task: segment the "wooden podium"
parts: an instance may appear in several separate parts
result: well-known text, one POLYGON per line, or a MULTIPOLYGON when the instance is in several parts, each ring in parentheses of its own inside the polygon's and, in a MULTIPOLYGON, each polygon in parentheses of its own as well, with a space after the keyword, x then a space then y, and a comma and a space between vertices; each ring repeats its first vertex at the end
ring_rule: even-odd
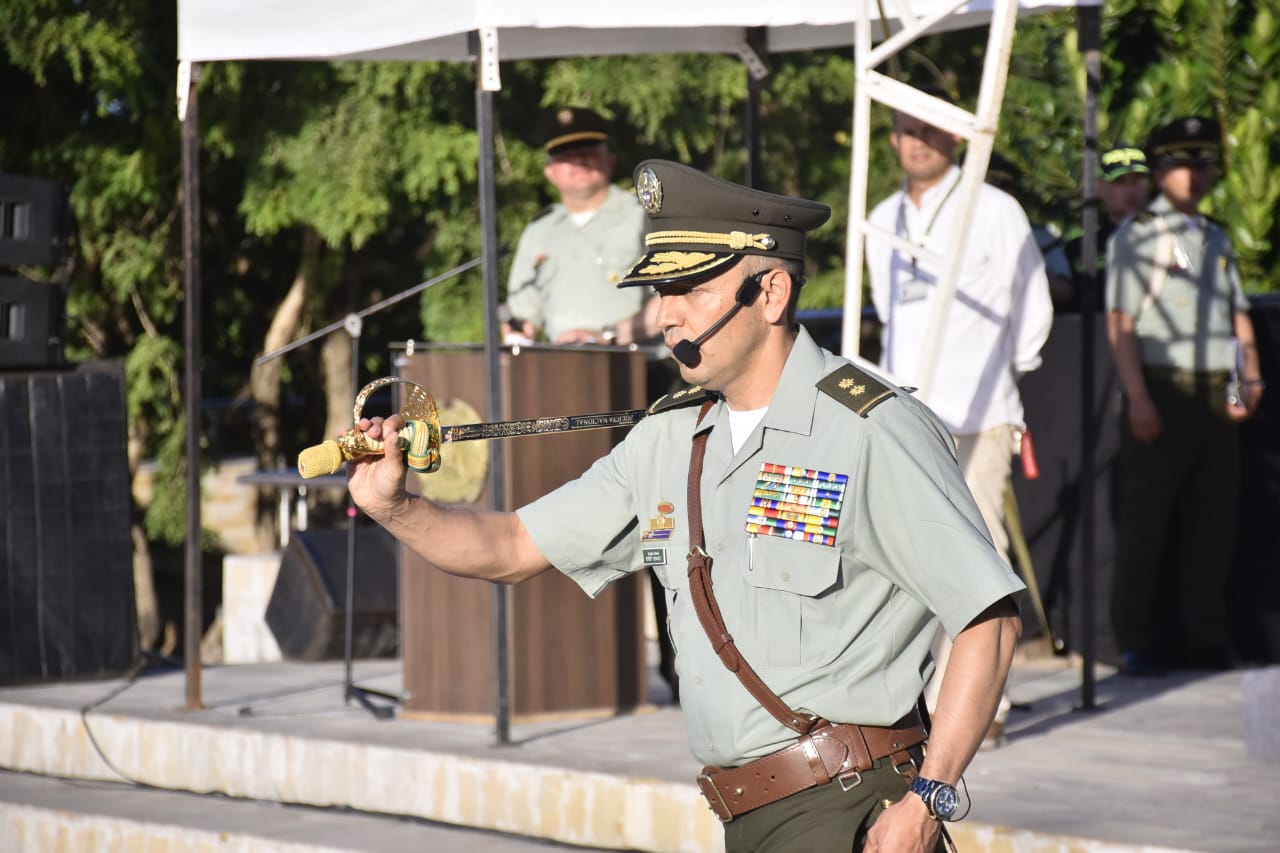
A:
MULTIPOLYGON (((598 715, 638 706, 648 699, 643 624, 647 579, 642 572, 614 584, 594 600, 559 572, 551 571, 508 589, 509 710, 513 720, 598 715)), ((459 409, 484 421, 591 413, 645 406, 645 354, 605 348, 533 346, 500 354, 504 408, 495 418, 487 414, 484 352, 478 347, 421 348, 401 360, 398 375, 426 388, 438 402, 443 424, 463 422, 451 418, 459 409)), ((423 717, 486 720, 495 719, 494 588, 490 583, 458 578, 435 569, 415 553, 401 547, 401 642, 404 713, 423 717)), ((507 510, 516 508, 577 477, 626 435, 625 428, 508 439, 503 446, 507 510)), ((490 507, 487 458, 477 464, 472 457, 467 467, 477 505, 490 507)), ((450 452, 465 445, 445 446, 441 471, 424 477, 457 476, 450 469, 450 452)))

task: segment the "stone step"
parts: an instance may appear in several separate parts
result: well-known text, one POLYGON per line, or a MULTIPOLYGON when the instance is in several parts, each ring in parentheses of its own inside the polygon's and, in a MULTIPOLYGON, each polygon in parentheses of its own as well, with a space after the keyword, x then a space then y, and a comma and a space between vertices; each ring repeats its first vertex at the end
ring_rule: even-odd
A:
POLYGON ((107 853, 138 850, 225 853, 399 853, 406 850, 463 851, 470 853, 531 853, 594 849, 556 844, 547 841, 390 816, 371 815, 338 808, 311 808, 218 796, 175 792, 120 783, 84 781, 0 771, 0 850, 11 853, 107 853))

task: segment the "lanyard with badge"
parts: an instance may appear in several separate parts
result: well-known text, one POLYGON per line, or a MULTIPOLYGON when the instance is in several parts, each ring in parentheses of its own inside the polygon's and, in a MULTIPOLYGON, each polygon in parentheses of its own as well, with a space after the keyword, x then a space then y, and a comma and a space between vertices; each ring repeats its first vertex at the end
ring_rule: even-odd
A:
MULTIPOLYGON (((961 181, 957 178, 951 185, 939 203, 918 242, 911 236, 906 219, 907 192, 904 187, 899 202, 895 231, 896 235, 903 238, 921 248, 925 247, 930 233, 939 216, 961 181)), ((899 289, 896 301, 900 304, 922 300, 927 296, 932 277, 922 276, 918 268, 918 259, 912 255, 910 277, 899 289)))

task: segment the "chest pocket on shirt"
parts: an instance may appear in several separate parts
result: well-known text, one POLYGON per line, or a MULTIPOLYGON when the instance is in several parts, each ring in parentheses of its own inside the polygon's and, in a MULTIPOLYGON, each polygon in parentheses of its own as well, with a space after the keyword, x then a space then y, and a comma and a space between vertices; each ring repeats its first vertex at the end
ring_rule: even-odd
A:
POLYGON ((749 546, 749 560, 745 577, 750 588, 752 612, 748 617, 752 630, 734 636, 748 661, 759 666, 782 667, 810 666, 828 662, 832 616, 829 603, 821 597, 838 583, 840 575, 840 551, 835 548, 770 536, 755 536, 749 546))
POLYGON ((545 290, 558 273, 559 264, 556 258, 549 254, 543 254, 535 263, 534 281, 537 288, 541 290, 545 290))

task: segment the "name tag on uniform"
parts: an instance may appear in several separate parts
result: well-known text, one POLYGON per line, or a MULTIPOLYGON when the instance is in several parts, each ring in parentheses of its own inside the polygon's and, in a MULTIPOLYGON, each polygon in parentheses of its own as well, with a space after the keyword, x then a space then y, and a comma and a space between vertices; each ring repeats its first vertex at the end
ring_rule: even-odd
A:
POLYGON ((666 551, 664 548, 644 548, 642 552, 642 561, 645 566, 662 566, 667 564, 666 551))
POLYGON ((777 536, 834 547, 848 477, 844 474, 826 472, 807 468, 766 462, 762 465, 748 510, 745 528, 747 532, 756 535, 777 536))

